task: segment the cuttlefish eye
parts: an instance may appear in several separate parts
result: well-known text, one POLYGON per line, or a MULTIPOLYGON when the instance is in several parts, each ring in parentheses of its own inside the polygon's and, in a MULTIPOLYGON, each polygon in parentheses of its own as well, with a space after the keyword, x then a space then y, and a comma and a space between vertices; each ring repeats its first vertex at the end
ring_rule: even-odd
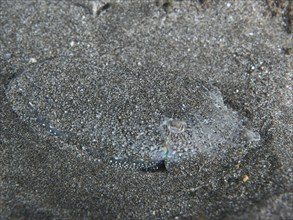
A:
POLYGON ((169 131, 173 133, 181 133, 185 131, 186 127, 186 123, 183 121, 171 119, 169 121, 168 119, 167 126, 169 131))

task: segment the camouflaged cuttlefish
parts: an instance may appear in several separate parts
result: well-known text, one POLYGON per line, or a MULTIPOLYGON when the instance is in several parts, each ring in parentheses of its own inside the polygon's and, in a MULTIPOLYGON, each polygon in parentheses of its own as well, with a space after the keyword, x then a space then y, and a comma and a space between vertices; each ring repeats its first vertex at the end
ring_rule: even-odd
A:
POLYGON ((96 61, 88 59, 62 58, 55 59, 46 61, 32 67, 10 82, 6 91, 6 95, 11 102, 14 110, 24 121, 34 121, 31 126, 46 128, 50 133, 59 137, 75 140, 91 149, 103 152, 103 157, 107 157, 112 163, 120 166, 135 167, 147 171, 154 171, 164 167, 168 168, 168 163, 186 159, 191 159, 200 154, 222 154, 226 149, 243 146, 243 141, 258 140, 257 134, 247 129, 239 115, 225 105, 220 91, 215 87, 198 79, 196 73, 176 70, 168 71, 163 68, 148 69, 144 68, 129 69, 117 64, 100 64, 96 61))

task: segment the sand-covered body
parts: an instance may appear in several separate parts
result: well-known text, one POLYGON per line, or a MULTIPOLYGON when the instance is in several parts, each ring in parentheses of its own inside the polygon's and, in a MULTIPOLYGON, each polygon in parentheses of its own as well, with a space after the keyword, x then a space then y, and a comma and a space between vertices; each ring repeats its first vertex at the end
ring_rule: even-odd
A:
POLYGON ((97 150, 119 161, 142 161, 139 166, 144 166, 164 160, 171 161, 194 158, 199 154, 214 155, 223 155, 229 148, 242 147, 248 142, 258 139, 257 135, 244 127, 244 120, 237 113, 225 105, 220 91, 208 82, 199 81, 195 72, 165 71, 163 67, 159 67, 149 70, 144 68, 128 69, 118 64, 102 64, 86 58, 80 62, 73 58, 64 57, 40 63, 37 69, 33 67, 25 71, 9 84, 6 94, 10 100, 15 111, 22 119, 32 122, 31 126, 42 127, 53 135, 75 140, 91 149, 97 150))

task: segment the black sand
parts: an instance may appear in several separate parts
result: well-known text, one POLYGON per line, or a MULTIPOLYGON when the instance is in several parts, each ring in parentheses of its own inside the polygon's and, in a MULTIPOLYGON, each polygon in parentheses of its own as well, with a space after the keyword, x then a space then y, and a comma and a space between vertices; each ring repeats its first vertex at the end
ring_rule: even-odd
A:
MULTIPOLYGON (((176 218, 215 219, 290 219, 292 213, 292 44, 290 10, 289 2, 283 1, 275 9, 271 2, 237 1, 213 3, 206 1, 199 3, 186 3, 179 1, 151 1, 143 3, 132 1, 102 3, 98 1, 15 1, 0 2, 0 67, 0 111, 0 145, 1 149, 0 170, 0 219, 172 219, 176 218), (40 63, 62 57, 77 57, 97 60, 102 63, 118 63, 135 71, 142 67, 151 70, 159 65, 166 72, 174 70, 196 74, 198 78, 219 88, 227 106, 246 119, 246 126, 260 134, 261 139, 257 145, 247 144, 241 148, 229 150, 224 154, 207 159, 204 155, 199 155, 196 161, 186 160, 173 164, 171 169, 148 172, 110 165, 102 152, 92 152, 77 141, 68 141, 32 125, 13 110, 13 101, 5 94, 11 81, 31 68, 37 68, 40 63)), ((164 82, 163 74, 155 79, 164 82)))

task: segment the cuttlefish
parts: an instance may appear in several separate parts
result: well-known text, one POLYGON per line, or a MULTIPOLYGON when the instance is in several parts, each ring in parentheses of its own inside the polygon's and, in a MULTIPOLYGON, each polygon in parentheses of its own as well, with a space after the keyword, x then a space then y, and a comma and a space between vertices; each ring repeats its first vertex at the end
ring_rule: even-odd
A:
POLYGON ((119 166, 134 167, 147 171, 154 171, 167 168, 170 161, 190 160, 200 154, 216 155, 221 156, 228 149, 242 147, 244 141, 253 141, 259 139, 257 134, 245 127, 243 120, 236 111, 226 106, 220 90, 209 82, 201 81, 196 73, 177 70, 169 70, 155 66, 151 69, 143 67, 135 68, 128 68, 120 64, 112 63, 102 64, 93 59, 64 57, 45 61, 30 67, 17 77, 11 81, 7 87, 6 94, 12 105, 13 110, 25 121, 29 122, 30 126, 43 129, 45 133, 70 140, 75 140, 91 149, 102 152, 103 157, 107 157, 111 163, 119 166))

